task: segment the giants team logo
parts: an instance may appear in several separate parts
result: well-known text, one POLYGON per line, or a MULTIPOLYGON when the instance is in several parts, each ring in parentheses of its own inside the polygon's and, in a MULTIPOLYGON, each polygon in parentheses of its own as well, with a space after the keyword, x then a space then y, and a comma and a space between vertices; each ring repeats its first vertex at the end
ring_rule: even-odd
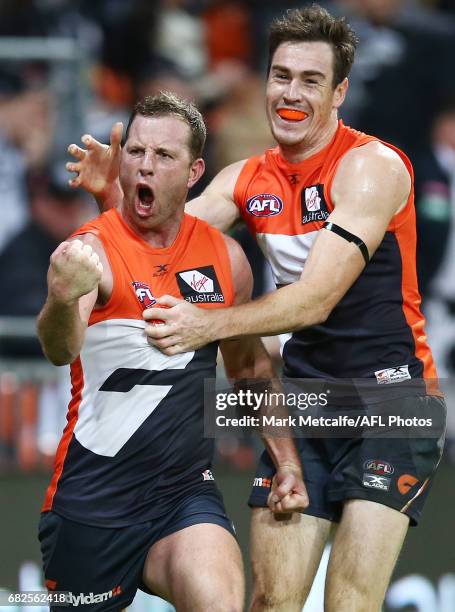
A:
POLYGON ((302 215, 302 224, 320 221, 324 221, 328 218, 329 214, 324 196, 323 185, 319 184, 304 188, 301 195, 302 215))
POLYGON ((132 284, 135 291, 137 297, 139 301, 143 307, 144 310, 156 304, 156 299, 154 298, 148 285, 142 282, 134 281, 132 284))
POLYGON ((266 217, 278 215, 283 210, 283 202, 278 196, 271 194, 258 194, 248 199, 247 204, 247 211, 254 216, 259 217, 266 217))
POLYGON ((192 303, 211 303, 213 302, 224 303, 225 299, 219 283, 213 266, 207 266, 179 272, 176 275, 177 282, 181 293, 184 299, 192 303))

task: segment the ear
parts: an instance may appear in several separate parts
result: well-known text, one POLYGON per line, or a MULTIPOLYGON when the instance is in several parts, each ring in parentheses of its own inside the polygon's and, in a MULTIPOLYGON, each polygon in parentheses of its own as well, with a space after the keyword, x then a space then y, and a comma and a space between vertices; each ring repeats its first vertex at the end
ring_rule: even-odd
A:
POLYGON ((342 82, 337 85, 335 89, 334 96, 333 107, 337 109, 342 105, 345 99, 349 84, 347 76, 342 82))
POLYGON ((202 158, 198 158, 192 162, 191 166, 187 185, 188 189, 195 185, 200 178, 201 178, 205 171, 205 163, 202 158))

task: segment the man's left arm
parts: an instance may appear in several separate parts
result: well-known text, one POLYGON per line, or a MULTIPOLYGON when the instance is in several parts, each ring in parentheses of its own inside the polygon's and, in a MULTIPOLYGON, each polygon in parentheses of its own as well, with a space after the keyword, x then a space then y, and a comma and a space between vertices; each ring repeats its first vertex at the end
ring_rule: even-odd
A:
MULTIPOLYGON (((333 232, 322 229, 315 240, 300 279, 293 283, 252 302, 219 311, 204 312, 188 304, 181 304, 172 309, 153 310, 156 316, 166 322, 162 327, 150 329, 151 341, 166 354, 170 355, 202 346, 213 340, 246 335, 272 335, 295 330, 324 322, 336 305, 350 288, 365 267, 365 260, 358 246, 333 232)), ((411 187, 411 178, 402 160, 394 151, 378 142, 371 142, 346 154, 339 165, 332 186, 331 197, 335 207, 328 220, 361 240, 366 245, 370 259, 381 242, 392 217, 406 205, 411 187)), ((168 304, 165 296, 160 303, 168 304)))

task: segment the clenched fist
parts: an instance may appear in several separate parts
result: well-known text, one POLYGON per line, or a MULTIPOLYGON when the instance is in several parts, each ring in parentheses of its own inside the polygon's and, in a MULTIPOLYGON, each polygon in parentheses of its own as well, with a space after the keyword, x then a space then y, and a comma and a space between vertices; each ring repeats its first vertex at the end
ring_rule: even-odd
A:
POLYGON ((98 286, 102 276, 103 268, 98 255, 91 246, 77 239, 70 242, 66 241, 60 244, 51 256, 48 280, 50 294, 54 299, 64 302, 72 302, 84 295, 89 293, 98 286))

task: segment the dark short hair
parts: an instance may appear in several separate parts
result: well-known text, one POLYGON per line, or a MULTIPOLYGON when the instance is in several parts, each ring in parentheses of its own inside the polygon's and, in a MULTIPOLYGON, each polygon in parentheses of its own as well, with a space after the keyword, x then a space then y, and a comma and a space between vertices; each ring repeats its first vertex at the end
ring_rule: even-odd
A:
POLYGON ((353 62, 358 40, 353 30, 343 17, 334 17, 327 10, 316 4, 300 9, 288 9, 282 17, 274 20, 271 25, 269 36, 269 72, 274 53, 281 44, 291 42, 326 42, 331 45, 334 53, 334 71, 333 86, 339 85, 349 73, 353 62))
POLYGON ((206 127, 203 118, 201 114, 194 104, 170 92, 163 91, 158 94, 153 96, 148 96, 137 102, 133 109, 129 119, 125 135, 124 142, 128 139, 129 131, 132 124, 136 116, 151 117, 160 117, 172 115, 180 118, 189 126, 191 133, 189 144, 189 148, 193 159, 201 158, 206 138, 206 127))

